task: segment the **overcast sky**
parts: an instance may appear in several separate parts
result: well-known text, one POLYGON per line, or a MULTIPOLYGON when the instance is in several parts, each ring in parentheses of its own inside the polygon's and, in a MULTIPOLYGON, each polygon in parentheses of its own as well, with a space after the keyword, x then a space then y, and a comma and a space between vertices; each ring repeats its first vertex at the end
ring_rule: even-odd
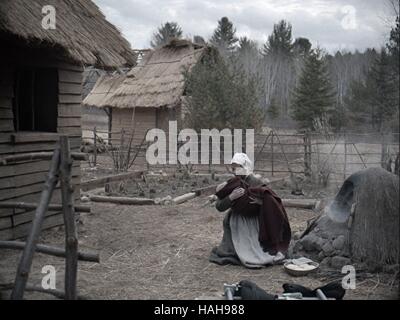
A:
POLYGON ((108 20, 117 26, 131 43, 133 48, 137 49, 148 48, 153 33, 162 23, 176 21, 182 28, 185 36, 201 35, 207 40, 212 34, 220 18, 226 16, 233 22, 239 36, 246 36, 257 41, 261 44, 265 42, 275 23, 282 19, 289 21, 293 27, 293 37, 308 37, 314 45, 318 45, 330 52, 343 49, 354 51, 356 49, 361 51, 369 47, 381 47, 387 39, 390 28, 389 24, 391 11, 387 0, 218 0, 214 1, 208 0, 94 0, 100 7, 108 20))

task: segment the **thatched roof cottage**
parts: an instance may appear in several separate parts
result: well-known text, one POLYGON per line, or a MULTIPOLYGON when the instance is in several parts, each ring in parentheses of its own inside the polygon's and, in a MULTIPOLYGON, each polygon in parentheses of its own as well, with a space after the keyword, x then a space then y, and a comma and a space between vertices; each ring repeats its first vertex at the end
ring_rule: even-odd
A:
MULTIPOLYGON (((107 21, 99 9, 93 2, 86 0, 1 0, 0 5, 0 39, 1 43, 0 60, 0 158, 7 155, 54 150, 60 134, 68 134, 73 151, 79 150, 81 143, 81 120, 82 78, 84 67, 88 65, 109 69, 122 66, 134 66, 135 57, 128 43, 114 26, 107 21), (48 12, 42 8, 51 5, 55 10, 55 29, 46 27, 42 23, 48 12)), ((49 161, 30 161, 6 166, 0 166, 0 201, 37 202, 49 167, 49 161)), ((0 209, 0 239, 11 239, 26 236, 34 212, 21 210, 0 209)), ((62 224, 62 216, 56 213, 49 213, 44 222, 44 228, 62 224)), ((73 169, 73 181, 76 188, 75 196, 79 199, 80 168, 79 163, 75 163, 73 169)), ((53 196, 53 203, 60 203, 60 195, 58 191, 53 196)))
POLYGON ((117 142, 121 130, 130 130, 135 126, 135 142, 140 143, 149 129, 158 128, 168 131, 168 122, 177 119, 179 127, 182 119, 182 104, 185 88, 183 70, 189 70, 207 54, 209 48, 195 44, 187 40, 173 40, 168 44, 146 54, 141 62, 125 76, 104 76, 99 79, 92 91, 83 102, 85 106, 93 106, 101 108, 111 108, 112 112, 111 118, 113 137, 117 142))

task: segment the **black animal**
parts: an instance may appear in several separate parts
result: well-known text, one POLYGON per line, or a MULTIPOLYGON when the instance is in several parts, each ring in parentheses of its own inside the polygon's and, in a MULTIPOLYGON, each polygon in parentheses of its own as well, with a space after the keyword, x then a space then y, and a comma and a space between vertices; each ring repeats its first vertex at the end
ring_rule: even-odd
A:
POLYGON ((300 285, 294 284, 289 284, 287 283, 283 285, 284 293, 300 293, 304 296, 302 297, 314 297, 316 296, 313 290, 310 289, 300 285))
POLYGON ((340 281, 334 281, 325 285, 314 290, 300 285, 294 284, 283 284, 284 293, 293 293, 298 292, 302 293, 303 297, 317 297, 316 293, 318 289, 324 293, 327 298, 332 298, 338 300, 342 300, 346 292, 342 285, 340 281))
POLYGON ((242 300, 276 300, 277 296, 269 294, 265 291, 252 282, 245 280, 244 280, 239 283, 240 288, 239 295, 241 296, 242 300))

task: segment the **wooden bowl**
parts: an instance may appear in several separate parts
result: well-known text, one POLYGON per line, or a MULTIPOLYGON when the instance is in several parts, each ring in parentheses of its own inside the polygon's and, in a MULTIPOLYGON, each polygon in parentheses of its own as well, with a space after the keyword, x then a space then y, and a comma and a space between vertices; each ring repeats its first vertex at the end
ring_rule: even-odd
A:
POLYGON ((287 262, 284 264, 284 268, 287 273, 293 276, 300 277, 300 276, 304 276, 318 269, 319 265, 319 264, 315 262, 311 262, 306 264, 300 265, 296 265, 291 262, 287 262))

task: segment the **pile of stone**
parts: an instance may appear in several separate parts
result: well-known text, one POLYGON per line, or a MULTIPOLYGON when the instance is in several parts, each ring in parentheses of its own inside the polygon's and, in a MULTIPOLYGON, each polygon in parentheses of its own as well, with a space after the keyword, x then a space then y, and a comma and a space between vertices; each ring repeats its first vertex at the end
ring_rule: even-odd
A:
POLYGON ((310 223, 308 227, 298 240, 292 241, 289 251, 289 255, 294 258, 305 256, 319 262, 323 266, 340 269, 345 265, 361 263, 367 269, 376 271, 398 265, 399 257, 399 177, 381 168, 368 168, 352 175, 346 180, 333 200, 324 210, 323 214, 318 218, 310 223))
POLYGON ((328 215, 324 215, 312 223, 312 225, 307 229, 311 232, 304 234, 299 240, 292 243, 290 250, 290 255, 294 258, 298 258, 302 256, 310 257, 312 260, 320 262, 321 267, 342 268, 343 266, 351 264, 351 262, 348 242, 349 234, 346 224, 338 223, 330 219, 328 215))

